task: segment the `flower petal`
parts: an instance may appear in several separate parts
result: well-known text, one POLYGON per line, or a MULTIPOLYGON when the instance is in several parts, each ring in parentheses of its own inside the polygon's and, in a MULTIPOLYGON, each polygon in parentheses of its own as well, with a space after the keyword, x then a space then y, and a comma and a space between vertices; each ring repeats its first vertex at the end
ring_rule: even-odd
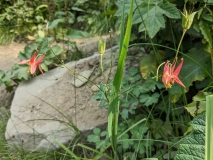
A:
POLYGON ((38 53, 38 50, 36 50, 30 60, 30 63, 33 64, 35 62, 37 53, 38 53))
POLYGON ((41 73, 44 74, 42 69, 40 65, 38 65, 38 67, 41 73))
POLYGON ((43 55, 39 57, 39 58, 36 62, 36 64, 40 64, 45 57, 45 54, 43 54, 43 55))
POLYGON ((18 63, 19 64, 26 64, 30 62, 30 60, 24 60, 18 63))
POLYGON ((174 72, 173 75, 178 77, 180 71, 182 67, 184 59, 182 57, 180 64, 179 65, 174 72))
POLYGON ((34 63, 30 65, 30 73, 33 74, 35 73, 37 67, 38 66, 34 63))
POLYGON ((168 86, 171 86, 170 81, 171 83, 171 81, 170 66, 169 61, 167 61, 164 67, 164 73, 163 71, 162 81, 164 85, 166 88, 171 88, 168 86))
POLYGON ((176 78, 175 76, 174 81, 185 88, 185 86, 180 80, 177 76, 176 78))

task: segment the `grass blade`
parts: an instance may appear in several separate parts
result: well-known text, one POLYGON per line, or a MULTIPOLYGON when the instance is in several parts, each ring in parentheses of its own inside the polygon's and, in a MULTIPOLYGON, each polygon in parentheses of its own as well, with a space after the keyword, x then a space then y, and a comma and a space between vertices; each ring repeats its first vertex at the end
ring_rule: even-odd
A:
POLYGON ((118 66, 114 77, 112 89, 110 96, 109 102, 108 119, 108 130, 109 138, 111 139, 112 147, 116 158, 116 146, 117 136, 118 120, 119 110, 119 106, 120 100, 119 102, 121 83, 122 85, 123 74, 124 66, 126 58, 127 49, 128 49, 129 42, 131 31, 132 23, 133 5, 133 0, 131 0, 130 10, 129 12, 127 24, 126 31, 123 42, 118 62, 118 66))
POLYGON ((210 95, 206 97, 206 130, 205 147, 205 160, 213 160, 213 144, 212 146, 213 142, 213 135, 212 137, 213 129, 213 95, 210 95))

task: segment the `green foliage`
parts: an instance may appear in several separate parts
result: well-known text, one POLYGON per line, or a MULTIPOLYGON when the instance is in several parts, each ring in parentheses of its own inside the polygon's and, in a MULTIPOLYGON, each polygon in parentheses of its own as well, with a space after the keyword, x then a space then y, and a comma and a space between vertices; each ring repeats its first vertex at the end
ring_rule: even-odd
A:
POLYGON ((87 137, 87 141, 93 143, 95 143, 96 147, 96 149, 98 149, 103 150, 108 142, 109 142, 109 139, 105 137, 107 137, 107 131, 104 131, 100 132, 102 131, 98 128, 94 128, 93 130, 93 134, 91 134, 87 137))
POLYGON ((193 160, 204 159, 205 157, 205 114, 201 114, 203 115, 198 116, 193 120, 190 123, 194 130, 188 135, 182 139, 179 149, 175 157, 175 160, 193 160))
POLYGON ((212 146, 213 140, 212 134, 213 122, 213 110, 212 106, 213 102, 213 95, 210 95, 206 97, 206 120, 205 118, 206 122, 205 135, 205 159, 212 159, 213 157, 212 148, 213 150, 212 146))
MULTIPOLYGON (((29 45, 25 47, 23 51, 18 55, 18 59, 19 57, 20 61, 30 59, 35 51, 36 50, 38 49, 38 54, 42 55, 45 53, 46 53, 45 58, 42 62, 41 64, 41 68, 45 71, 48 71, 48 69, 53 67, 53 63, 59 63, 60 61, 60 56, 63 52, 65 50, 59 46, 55 45, 51 47, 49 46, 49 42, 45 39, 44 39, 40 42, 36 43, 36 42, 29 45)), ((32 78, 34 75, 30 75, 29 71, 28 73, 29 68, 28 64, 24 65, 14 64, 10 70, 8 70, 5 74, 2 70, 0 73, 0 85, 5 84, 7 91, 12 91, 14 86, 15 87, 19 82, 32 78), (13 84, 12 81, 16 82, 17 84, 13 84)))
MULTIPOLYGON (((160 82, 156 81, 150 77, 141 84, 141 78, 142 80, 140 73, 138 69, 132 67, 126 72, 129 73, 125 75, 123 79, 121 91, 122 95, 123 99, 122 97, 120 104, 122 117, 127 120, 131 114, 136 114, 136 111, 140 105, 148 107, 152 105, 157 103, 160 97, 159 93, 155 92, 157 90, 155 89, 160 89, 164 88, 163 84, 160 82)), ((99 108, 103 108, 107 106, 109 97, 109 92, 110 94, 112 84, 104 85, 101 82, 100 87, 100 91, 95 94, 95 95, 91 98, 100 102, 98 106, 99 108)))
MULTIPOLYGON (((209 53, 206 52, 202 49, 199 50, 195 48, 193 48, 188 51, 186 59, 185 57, 184 60, 184 64, 179 75, 179 77, 186 87, 185 93, 186 92, 190 89, 188 88, 193 85, 193 82, 197 81, 201 81, 205 79, 208 75, 205 70, 203 70, 205 67, 209 74, 211 66, 210 57, 209 53), (201 68, 202 66, 203 68, 201 68), (198 63, 195 63, 196 62, 198 63)), ((175 103, 183 93, 182 87, 176 84, 172 87, 172 88, 170 92, 171 96, 171 100, 175 103)))
MULTIPOLYGON (((156 34, 161 28, 165 28, 165 20, 164 15, 172 19, 176 19, 180 18, 180 14, 177 8, 172 4, 166 1, 161 0, 157 2, 155 0, 151 0, 149 1, 145 1, 143 2, 139 1, 135 3, 135 8, 137 7, 133 16, 133 24, 140 24, 140 25, 138 29, 139 32, 147 31, 148 35, 149 33, 150 38, 153 38, 156 34)), ((119 15, 122 9, 121 7, 120 7, 117 13, 115 14, 119 15)), ((119 1, 117 6, 122 6, 120 5, 119 5, 119 1)), ((129 10, 128 9, 127 6, 125 9, 129 10)), ((126 1, 127 3, 128 5, 128 1, 126 1)))
POLYGON ((40 24, 44 23, 46 18, 45 14, 48 12, 44 12, 43 9, 46 6, 41 6, 40 1, 30 2, 19 0, 12 3, 11 3, 1 12, 0 13, 0 20, 1 24, 0 33, 4 31, 5 31, 5 33, 1 35, 0 42, 0 44, 4 44, 11 41, 16 37, 21 38, 26 38, 27 35, 33 35, 33 33, 38 33, 38 31, 41 31, 40 24), (3 41, 5 40, 3 38, 9 39, 7 41, 3 41), (25 37, 20 37, 23 36, 25 37))
POLYGON ((186 106, 185 105, 185 109, 192 115, 190 116, 196 117, 196 116, 201 114, 205 112, 206 110, 206 96, 213 94, 210 92, 199 92, 198 94, 193 97, 193 101, 186 106))
MULTIPOLYGON (((154 143, 152 142, 148 142, 148 140, 144 140, 147 136, 148 132, 148 128, 144 122, 140 125, 130 128, 132 126, 135 124, 145 116, 143 115, 138 115, 134 117, 136 118, 128 119, 127 121, 119 123, 118 134, 119 139, 117 142, 117 151, 119 154, 120 159, 136 157, 141 158, 145 156, 145 152, 146 152, 145 148, 150 146, 146 145, 148 144, 150 145, 154 143), (127 132, 128 127, 129 129, 130 127, 129 131, 127 132)), ((107 131, 102 131, 98 128, 94 128, 92 134, 91 134, 87 137, 87 141, 90 142, 95 143, 97 149, 99 149, 103 150, 105 147, 109 142, 107 131)))

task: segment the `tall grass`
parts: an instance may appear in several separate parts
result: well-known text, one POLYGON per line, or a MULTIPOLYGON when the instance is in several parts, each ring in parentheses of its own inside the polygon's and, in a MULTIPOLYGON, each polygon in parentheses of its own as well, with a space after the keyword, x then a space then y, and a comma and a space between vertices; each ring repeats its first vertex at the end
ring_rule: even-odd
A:
POLYGON ((213 95, 210 95, 206 97, 206 130, 205 134, 206 132, 205 145, 205 160, 213 160, 213 95))
MULTIPOLYGON (((131 0, 130 5, 130 9, 128 17, 128 20, 126 28, 126 32, 124 38, 125 39, 120 39, 119 58, 118 62, 118 66, 113 80, 112 92, 111 92, 109 101, 108 120, 108 131, 109 137, 111 140, 112 146, 114 153, 114 158, 117 159, 117 153, 116 155, 117 149, 116 145, 117 140, 118 122, 119 111, 119 107, 120 99, 119 101, 120 95, 121 87, 123 76, 124 65, 126 60, 126 56, 128 48, 130 37, 132 24, 133 4, 133 0, 131 0)), ((125 6, 125 1, 123 1, 123 11, 125 6)), ((124 23, 121 23, 121 28, 124 28, 124 23)), ((122 16, 123 18, 124 16, 124 11, 122 16)), ((121 35, 124 35, 122 32, 121 35)), ((123 30, 124 29, 120 30, 123 31, 123 30)))

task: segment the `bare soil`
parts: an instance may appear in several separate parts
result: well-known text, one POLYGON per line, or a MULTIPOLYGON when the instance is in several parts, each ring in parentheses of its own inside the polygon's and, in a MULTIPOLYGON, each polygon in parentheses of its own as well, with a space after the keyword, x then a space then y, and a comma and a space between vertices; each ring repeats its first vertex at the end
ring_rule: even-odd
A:
MULTIPOLYGON (((4 46, 0 46, 0 70, 7 71, 16 63, 19 62, 18 55, 20 51, 22 51, 27 44, 25 43, 20 43, 14 42, 12 43, 4 46)), ((3 85, 1 85, 0 88, 0 107, 3 106, 9 106, 12 100, 14 92, 10 93, 9 93, 5 90, 5 86, 3 85)))

